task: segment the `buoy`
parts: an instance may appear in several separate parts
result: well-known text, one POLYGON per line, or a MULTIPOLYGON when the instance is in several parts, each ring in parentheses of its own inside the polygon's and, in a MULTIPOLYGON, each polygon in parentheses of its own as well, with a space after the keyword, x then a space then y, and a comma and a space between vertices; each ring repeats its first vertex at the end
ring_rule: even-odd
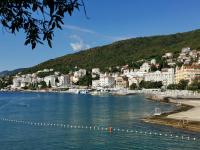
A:
POLYGON ((108 129, 111 134, 113 129, 112 128, 112 127, 109 127, 108 129))
POLYGON ((93 130, 106 131, 110 133, 115 132, 134 133, 144 135, 159 136, 163 136, 171 138, 174 138, 182 140, 190 140, 195 141, 200 140, 196 137, 192 137, 184 135, 178 135, 170 133, 155 132, 151 131, 139 130, 140 131, 136 130, 128 129, 124 128, 124 129, 108 127, 106 129, 106 127, 92 126, 74 125, 61 123, 47 122, 39 122, 28 120, 19 120, 3 118, 0 118, 0 121, 4 121, 5 122, 21 124, 33 126, 48 127, 55 127, 77 129, 86 129, 93 130))

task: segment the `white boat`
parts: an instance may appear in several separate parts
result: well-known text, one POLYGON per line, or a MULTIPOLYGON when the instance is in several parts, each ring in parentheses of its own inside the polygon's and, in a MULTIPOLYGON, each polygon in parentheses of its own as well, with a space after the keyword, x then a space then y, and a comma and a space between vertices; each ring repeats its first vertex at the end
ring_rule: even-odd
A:
POLYGON ((80 94, 87 94, 89 92, 86 90, 80 90, 80 94))
POLYGON ((79 94, 80 92, 80 90, 78 89, 69 89, 68 92, 71 93, 79 94))
POLYGON ((105 91, 94 91, 89 94, 93 95, 97 95, 102 96, 109 95, 109 93, 105 91))

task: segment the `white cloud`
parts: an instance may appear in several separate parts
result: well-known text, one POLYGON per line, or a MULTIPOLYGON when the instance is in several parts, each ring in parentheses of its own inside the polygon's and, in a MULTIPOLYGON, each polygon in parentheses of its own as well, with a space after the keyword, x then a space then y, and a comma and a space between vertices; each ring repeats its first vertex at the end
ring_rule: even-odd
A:
POLYGON ((72 46, 73 51, 77 51, 84 50, 90 48, 90 46, 89 45, 82 42, 76 42, 74 43, 70 43, 71 48, 72 46))
POLYGON ((80 37, 76 35, 71 35, 70 38, 76 42, 71 42, 70 45, 74 52, 75 51, 79 51, 84 50, 90 48, 90 45, 85 43, 81 38, 82 37, 80 37))
POLYGON ((63 27, 68 29, 77 31, 82 32, 94 34, 95 32, 89 29, 84 28, 72 25, 66 24, 64 25, 63 26, 63 27))
POLYGON ((73 25, 67 24, 66 24, 62 26, 65 28, 67 28, 67 29, 76 31, 84 33, 88 33, 100 38, 107 39, 114 41, 122 40, 130 37, 123 37, 115 36, 111 36, 99 33, 95 31, 88 29, 73 25))

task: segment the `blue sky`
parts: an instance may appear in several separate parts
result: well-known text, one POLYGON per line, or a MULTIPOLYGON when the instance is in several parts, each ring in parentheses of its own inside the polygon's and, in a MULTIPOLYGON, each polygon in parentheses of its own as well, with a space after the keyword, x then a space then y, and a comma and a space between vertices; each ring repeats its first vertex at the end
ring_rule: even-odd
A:
POLYGON ((55 34, 53 44, 53 48, 50 48, 46 45, 38 45, 36 49, 32 50, 30 46, 24 46, 24 34, 20 33, 13 35, 0 31, 0 71, 5 70, 10 70, 23 67, 29 67, 37 64, 49 59, 55 58, 67 54, 77 52, 79 50, 111 43, 118 40, 127 38, 145 36, 165 34, 188 31, 200 28, 200 0, 85 0, 85 3, 88 15, 91 19, 87 19, 84 14, 83 10, 77 11, 70 17, 65 17, 65 25, 62 31, 56 31, 55 34))

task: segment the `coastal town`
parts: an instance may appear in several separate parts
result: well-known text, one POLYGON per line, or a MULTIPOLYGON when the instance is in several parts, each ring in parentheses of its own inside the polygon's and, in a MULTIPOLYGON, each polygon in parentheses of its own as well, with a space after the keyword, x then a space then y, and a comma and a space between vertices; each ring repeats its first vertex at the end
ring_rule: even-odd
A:
MULTIPOLYGON (((11 77, 5 77, 0 81, 5 85, 1 90, 5 90, 18 91, 22 90, 45 91, 66 91, 76 93, 86 93, 92 91, 93 94, 98 92, 99 94, 111 91, 111 92, 124 95, 134 93, 133 91, 141 92, 145 92, 160 91, 164 92, 168 90, 182 90, 183 92, 176 93, 176 95, 181 93, 187 95, 190 93, 194 94, 194 93, 198 94, 198 90, 200 89, 200 51, 193 50, 189 47, 181 48, 181 51, 178 56, 170 52, 165 53, 162 57, 162 63, 158 63, 156 59, 146 60, 140 60, 135 63, 142 64, 137 68, 132 68, 128 65, 121 66, 116 66, 115 69, 111 68, 106 72, 102 72, 99 68, 95 68, 88 70, 75 66, 75 71, 72 71, 67 74, 63 74, 60 72, 56 71, 52 68, 40 70, 34 73, 30 74, 22 74, 21 72, 11 77)), ((172 95, 171 91, 168 95, 172 95)))
POLYGON ((1 47, 0 64, 0 150, 90 150, 94 149, 105 150, 136 150, 200 150, 200 9, 200 0, 164 0, 160 1, 140 0, 128 0, 124 1, 108 0, 91 1, 83 0, 48 0, 20 1, 2 0, 0 4, 1 47))
POLYGON ((47 68, 31 73, 27 73, 19 72, 14 75, 5 76, 0 79, 0 90, 5 91, 39 92, 57 92, 79 94, 88 94, 101 96, 112 95, 122 96, 129 95, 143 95, 145 98, 161 102, 175 103, 177 108, 173 111, 177 112, 164 112, 159 108, 155 108, 155 112, 148 117, 143 119, 144 122, 164 125, 168 124, 170 126, 178 128, 183 128, 179 121, 185 120, 182 118, 187 118, 186 121, 190 120, 191 121, 188 125, 188 130, 195 131, 199 131, 198 122, 200 121, 200 117, 195 115, 199 113, 200 109, 199 108, 200 104, 198 100, 200 97, 200 51, 191 49, 189 46, 181 49, 180 53, 174 55, 171 51, 166 53, 158 60, 154 58, 146 60, 145 59, 134 62, 134 67, 127 64, 122 66, 109 67, 107 71, 103 71, 99 68, 93 68, 90 70, 76 66, 75 66, 73 70, 66 74, 58 71, 53 68, 47 68))

